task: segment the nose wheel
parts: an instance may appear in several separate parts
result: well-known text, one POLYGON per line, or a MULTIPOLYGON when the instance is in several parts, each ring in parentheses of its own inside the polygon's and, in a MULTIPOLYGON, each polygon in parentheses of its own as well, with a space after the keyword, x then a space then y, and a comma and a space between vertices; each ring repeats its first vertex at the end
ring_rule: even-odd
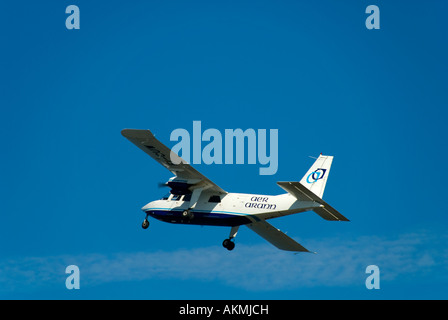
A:
POLYGON ((143 222, 142 223, 142 227, 143 229, 147 229, 148 228, 150 224, 148 220, 148 214, 147 214, 143 222))
POLYGON ((150 224, 148 220, 146 219, 145 219, 142 224, 142 228, 145 229, 147 229, 148 228, 150 224))

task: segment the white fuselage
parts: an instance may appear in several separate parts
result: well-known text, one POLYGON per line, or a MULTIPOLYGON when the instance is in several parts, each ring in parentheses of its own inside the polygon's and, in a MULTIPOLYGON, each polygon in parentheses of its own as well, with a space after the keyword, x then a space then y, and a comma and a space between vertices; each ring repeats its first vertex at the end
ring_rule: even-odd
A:
POLYGON ((228 193, 220 196, 205 192, 203 192, 193 207, 192 207, 186 195, 181 196, 171 195, 166 199, 158 200, 149 203, 141 209, 152 217, 166 222, 175 223, 183 223, 203 225, 230 226, 237 226, 259 221, 262 219, 269 219, 310 210, 321 205, 312 201, 299 201, 293 196, 289 194, 275 195, 277 196, 234 193, 228 193), (182 214, 185 210, 189 210, 192 214, 192 218, 186 219, 182 214))

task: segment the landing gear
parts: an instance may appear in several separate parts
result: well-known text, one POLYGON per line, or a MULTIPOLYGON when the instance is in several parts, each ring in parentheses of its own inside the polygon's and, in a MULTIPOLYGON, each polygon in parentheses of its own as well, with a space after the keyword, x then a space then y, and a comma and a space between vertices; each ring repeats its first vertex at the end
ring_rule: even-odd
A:
POLYGON ((148 220, 148 214, 146 214, 146 216, 142 224, 142 228, 145 229, 147 229, 148 228, 150 224, 148 220))
POLYGON ((230 251, 234 249, 235 245, 235 243, 230 239, 225 239, 222 244, 224 248, 225 248, 230 251))
POLYGON ((182 217, 187 220, 192 220, 194 217, 193 211, 192 213, 188 208, 188 210, 184 210, 182 213, 182 217))
POLYGON ((229 238, 224 240, 222 244, 224 248, 225 248, 230 251, 234 249, 235 248, 235 244, 232 240, 236 237, 239 227, 240 226, 234 226, 233 228, 232 226, 230 233, 229 238))

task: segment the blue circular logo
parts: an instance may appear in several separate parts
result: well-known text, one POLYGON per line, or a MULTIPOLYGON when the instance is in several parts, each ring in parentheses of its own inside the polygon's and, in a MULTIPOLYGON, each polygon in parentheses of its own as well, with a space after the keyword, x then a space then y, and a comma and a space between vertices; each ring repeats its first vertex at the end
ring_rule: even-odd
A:
POLYGON ((324 177, 326 170, 326 169, 319 168, 313 172, 312 172, 308 175, 306 179, 307 183, 311 183, 309 184, 316 182, 316 181, 321 179, 324 177))

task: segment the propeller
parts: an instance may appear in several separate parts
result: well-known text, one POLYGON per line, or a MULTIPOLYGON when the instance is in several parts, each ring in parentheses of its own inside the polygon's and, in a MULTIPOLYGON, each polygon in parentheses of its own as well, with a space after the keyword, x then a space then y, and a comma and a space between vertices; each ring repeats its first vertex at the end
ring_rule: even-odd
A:
POLYGON ((165 183, 159 182, 158 185, 159 188, 168 187, 168 183, 166 181, 165 183))

